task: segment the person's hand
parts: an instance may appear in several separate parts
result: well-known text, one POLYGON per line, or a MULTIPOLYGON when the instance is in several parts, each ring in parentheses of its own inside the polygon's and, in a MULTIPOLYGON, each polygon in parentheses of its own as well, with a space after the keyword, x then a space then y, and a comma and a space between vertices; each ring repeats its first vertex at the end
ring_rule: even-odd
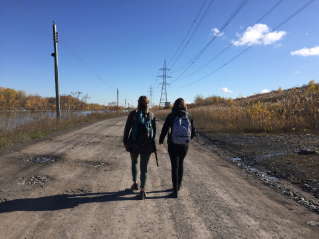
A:
POLYGON ((163 143, 159 145, 162 147, 163 145, 163 143))

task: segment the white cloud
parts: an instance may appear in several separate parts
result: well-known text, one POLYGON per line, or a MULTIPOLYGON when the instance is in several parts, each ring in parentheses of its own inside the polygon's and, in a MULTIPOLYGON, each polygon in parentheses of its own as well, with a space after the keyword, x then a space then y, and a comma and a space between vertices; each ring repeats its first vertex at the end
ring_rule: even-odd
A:
POLYGON ((213 28, 211 31, 209 36, 215 36, 220 37, 224 35, 224 33, 220 33, 220 32, 217 28, 213 28))
POLYGON ((305 47, 302 49, 292 52, 291 51, 291 55, 299 55, 303 56, 318 55, 319 57, 319 46, 315 46, 317 47, 309 48, 305 48, 305 47))
POLYGON ((262 89, 260 93, 269 93, 270 91, 266 89, 263 90, 262 89))
POLYGON ((218 89, 224 92, 232 93, 232 91, 227 88, 221 88, 223 89, 218 89))
MULTIPOLYGON (((286 34, 286 32, 284 31, 280 31, 270 32, 270 28, 267 25, 263 24, 256 24, 252 27, 248 27, 246 31, 242 34, 238 41, 234 41, 233 39, 233 44, 237 46, 243 45, 262 44, 266 45, 271 44, 282 39, 286 34), (261 41, 256 41, 260 39, 263 38, 261 41)), ((240 36, 237 32, 236 36, 240 36)))
POLYGON ((281 47, 282 44, 275 44, 276 49, 277 48, 281 47))
POLYGON ((295 71, 296 74, 301 73, 299 71, 295 71))
POLYGON ((263 40, 264 44, 266 45, 271 44, 282 39, 286 34, 286 32, 284 31, 279 31, 277 32, 272 32, 267 35, 263 40))

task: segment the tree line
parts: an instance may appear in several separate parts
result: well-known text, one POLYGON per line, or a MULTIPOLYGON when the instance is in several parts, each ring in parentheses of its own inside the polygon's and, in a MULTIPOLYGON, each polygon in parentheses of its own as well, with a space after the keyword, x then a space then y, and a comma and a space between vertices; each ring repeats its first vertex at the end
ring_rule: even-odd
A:
MULTIPOLYGON (((16 109, 35 110, 56 110, 56 97, 42 97, 38 95, 27 94, 24 90, 17 91, 13 89, 9 88, 0 87, 0 110, 12 110, 16 109)), ((94 103, 87 103, 89 96, 84 94, 81 92, 71 92, 71 95, 60 95, 60 106, 62 110, 88 110, 92 111, 101 110, 117 110, 117 106, 109 106, 101 105, 94 103)))

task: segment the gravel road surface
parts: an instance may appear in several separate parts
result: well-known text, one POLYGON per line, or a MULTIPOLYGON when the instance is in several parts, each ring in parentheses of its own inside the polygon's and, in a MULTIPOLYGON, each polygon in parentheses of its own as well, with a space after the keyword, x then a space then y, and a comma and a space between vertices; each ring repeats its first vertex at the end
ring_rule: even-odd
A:
MULTIPOLYGON (((69 130, 48 136, 40 140, 29 142, 0 151, 0 238, 153 238, 319 238, 319 216, 296 202, 266 186, 262 182, 230 162, 224 160, 196 141, 191 143, 189 152, 185 160, 184 181, 178 200, 171 197, 172 188, 169 157, 166 144, 163 148, 158 147, 159 167, 156 166, 155 155, 151 156, 148 169, 148 179, 146 188, 148 195, 147 200, 139 200, 139 192, 131 190, 131 170, 129 153, 123 148, 122 139, 126 117, 122 117, 83 125, 69 130)), ((157 138, 163 123, 157 120, 158 127, 157 138)))

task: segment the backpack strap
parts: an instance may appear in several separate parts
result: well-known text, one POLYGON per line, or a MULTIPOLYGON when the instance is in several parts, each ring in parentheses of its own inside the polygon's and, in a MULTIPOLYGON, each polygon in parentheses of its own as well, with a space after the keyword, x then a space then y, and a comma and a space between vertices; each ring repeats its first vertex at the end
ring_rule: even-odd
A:
POLYGON ((169 124, 170 128, 172 128, 174 121, 177 116, 175 114, 171 114, 169 120, 169 124))
POLYGON ((135 113, 133 117, 133 122, 135 122, 136 118, 136 117, 138 110, 136 108, 135 113))

